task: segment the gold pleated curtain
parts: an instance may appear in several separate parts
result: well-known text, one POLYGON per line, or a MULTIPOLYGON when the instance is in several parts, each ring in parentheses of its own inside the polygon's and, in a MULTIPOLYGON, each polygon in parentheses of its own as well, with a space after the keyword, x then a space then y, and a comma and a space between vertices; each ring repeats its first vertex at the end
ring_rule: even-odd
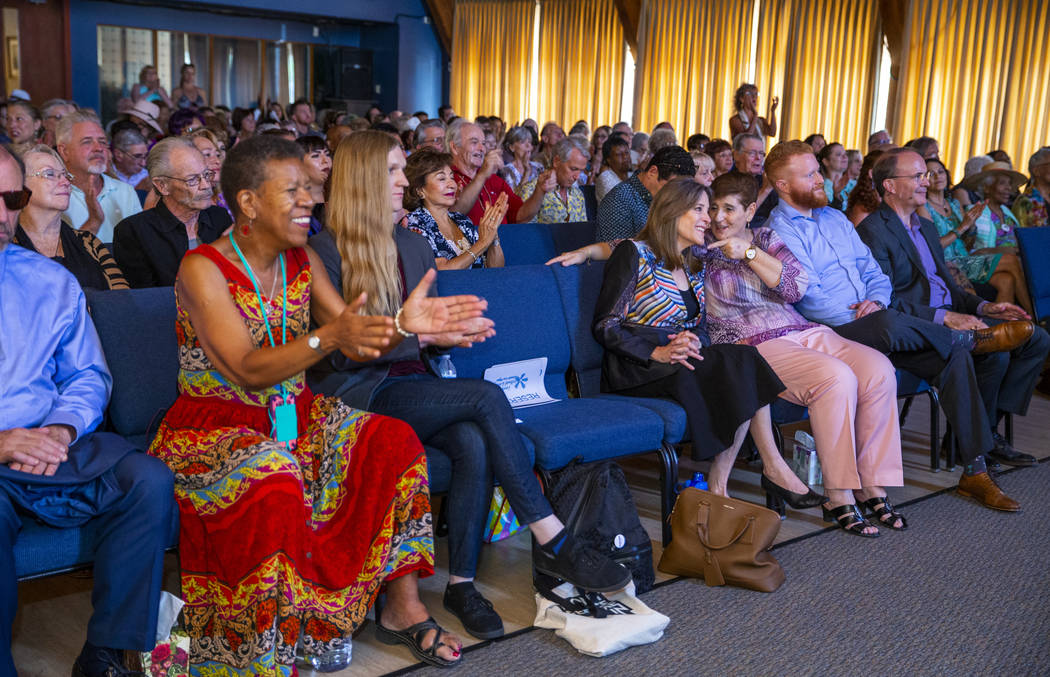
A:
POLYGON ((799 139, 819 131, 829 142, 837 141, 849 148, 865 149, 871 129, 881 38, 877 0, 763 0, 760 5, 756 52, 756 83, 760 92, 759 114, 764 115, 769 97, 776 95, 780 97, 778 140, 799 139))
POLYGON ((639 22, 634 108, 635 127, 647 132, 660 122, 669 121, 674 127, 681 144, 691 134, 700 132, 716 137, 729 135, 728 121, 733 113, 732 100, 736 88, 747 79, 751 48, 751 34, 754 0, 643 0, 639 22))
POLYGON ((939 140, 942 156, 957 182, 960 178, 966 159, 999 147, 1007 151, 1020 171, 1027 172, 1027 157, 1050 139, 1050 3, 1046 0, 913 0, 908 18, 909 42, 901 71, 893 136, 900 142, 926 134, 939 140))
POLYGON ((497 115, 512 123, 528 118, 529 87, 534 25, 535 0, 456 0, 453 25, 452 70, 450 80, 450 102, 458 115, 471 119, 479 115, 497 115))
POLYGON ((612 0, 542 0, 540 17, 538 74, 536 84, 537 119, 541 125, 548 120, 559 122, 567 131, 579 119, 587 120, 593 127, 603 124, 613 124, 619 120, 621 104, 625 50, 624 31, 612 0))

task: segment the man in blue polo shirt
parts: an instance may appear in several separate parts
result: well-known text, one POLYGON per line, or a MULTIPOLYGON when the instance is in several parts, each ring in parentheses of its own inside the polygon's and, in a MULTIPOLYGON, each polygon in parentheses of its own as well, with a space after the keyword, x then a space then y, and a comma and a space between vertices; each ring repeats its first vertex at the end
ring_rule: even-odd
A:
POLYGON ((766 224, 778 233, 809 275, 809 288, 796 307, 806 318, 832 326, 840 335, 887 353, 894 365, 911 372, 935 385, 940 390, 942 407, 955 432, 964 471, 959 483, 960 494, 971 496, 990 509, 1018 511, 1018 503, 1004 494, 988 473, 985 455, 1016 465, 1030 464, 1033 458, 995 440, 980 394, 972 356, 1017 349, 1019 337, 998 327, 988 328, 977 322, 943 323, 946 312, 918 310, 910 301, 894 297, 894 285, 842 212, 828 207, 818 163, 809 145, 793 140, 776 145, 766 158, 766 170, 780 200, 766 224))

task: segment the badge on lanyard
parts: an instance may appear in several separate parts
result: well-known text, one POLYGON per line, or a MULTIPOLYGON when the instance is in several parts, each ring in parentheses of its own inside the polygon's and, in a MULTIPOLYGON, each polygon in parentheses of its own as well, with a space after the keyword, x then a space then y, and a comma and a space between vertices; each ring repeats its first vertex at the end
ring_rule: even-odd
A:
POLYGON ((295 396, 291 394, 275 395, 270 398, 269 405, 271 420, 273 424, 272 436, 275 441, 287 444, 290 448, 294 449, 297 441, 297 416, 295 400, 295 396))
MULTIPOLYGON (((297 442, 297 417, 295 396, 287 391, 283 383, 278 386, 280 394, 271 396, 268 402, 269 415, 272 424, 271 437, 276 441, 284 444, 290 449, 295 449, 297 442)), ((233 248, 244 266, 253 285, 258 300, 263 323, 266 329, 270 345, 276 347, 268 316, 267 307, 263 299, 259 285, 255 275, 236 242, 231 228, 229 239, 233 248)), ((284 252, 280 256, 280 273, 283 284, 282 322, 282 345, 287 343, 287 305, 288 291, 284 252)))

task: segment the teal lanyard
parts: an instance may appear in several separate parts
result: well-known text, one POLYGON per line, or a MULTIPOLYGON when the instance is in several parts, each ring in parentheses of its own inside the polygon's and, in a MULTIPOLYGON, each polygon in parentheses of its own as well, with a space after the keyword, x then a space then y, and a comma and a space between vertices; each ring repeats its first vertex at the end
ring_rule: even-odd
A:
MULTIPOLYGON (((270 345, 277 347, 271 330, 267 308, 264 303, 259 284, 251 268, 234 239, 232 229, 228 236, 234 250, 244 267, 256 293, 270 345)), ((286 343, 287 308, 287 282, 284 252, 279 256, 283 288, 282 333, 282 345, 286 343)), ((288 396, 283 381, 279 386, 283 397, 288 396)))

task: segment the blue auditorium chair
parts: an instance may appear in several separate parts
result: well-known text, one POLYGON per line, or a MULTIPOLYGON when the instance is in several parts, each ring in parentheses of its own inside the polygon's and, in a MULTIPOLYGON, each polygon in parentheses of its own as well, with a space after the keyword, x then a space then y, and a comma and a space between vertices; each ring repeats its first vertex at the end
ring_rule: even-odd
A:
POLYGON ((1045 227, 1019 228, 1015 230, 1024 272, 1034 308, 1036 322, 1042 322, 1050 317, 1050 267, 1046 258, 1050 252, 1050 225, 1045 227))
POLYGON ((536 223, 527 223, 523 224, 507 224, 499 227, 499 236, 505 257, 505 266, 511 266, 541 264, 560 253, 555 244, 549 225, 536 223))

